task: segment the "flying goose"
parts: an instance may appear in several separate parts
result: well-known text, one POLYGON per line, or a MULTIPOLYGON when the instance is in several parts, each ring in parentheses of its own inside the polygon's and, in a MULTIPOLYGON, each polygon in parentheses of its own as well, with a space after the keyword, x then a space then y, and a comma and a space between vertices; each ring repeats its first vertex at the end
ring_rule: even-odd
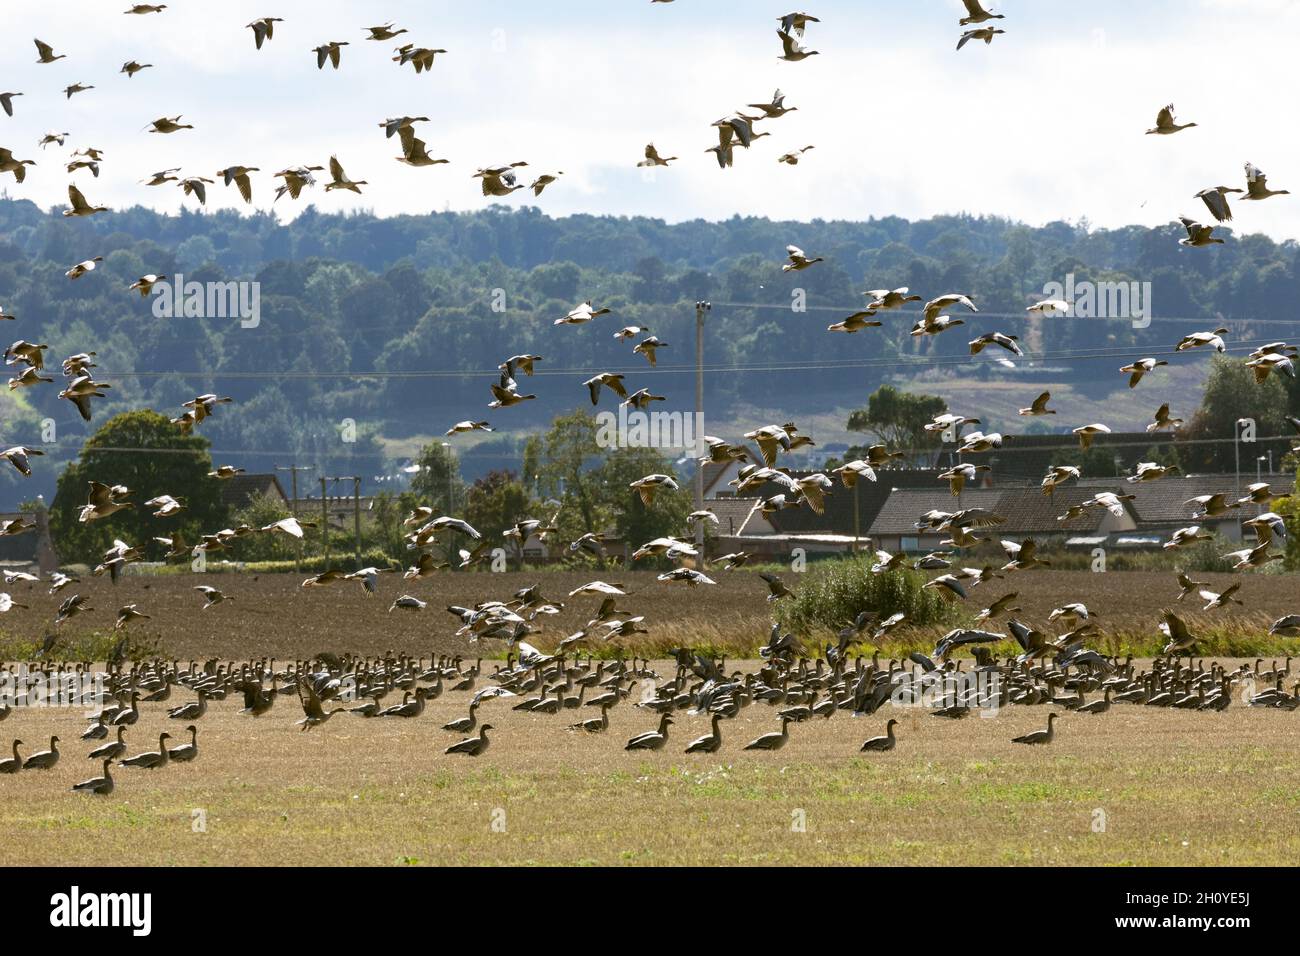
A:
POLYGON ((1039 416, 1051 414, 1056 414, 1056 410, 1047 408, 1047 403, 1051 400, 1051 395, 1050 391, 1045 391, 1035 398, 1029 407, 1019 409, 1018 414, 1022 416, 1039 416))
POLYGON ((1228 553, 1221 556, 1225 559, 1234 561, 1233 570, 1244 570, 1264 567, 1271 562, 1284 560, 1285 554, 1270 552, 1271 539, 1261 541, 1257 546, 1228 553))
POLYGON ((12 97, 25 95, 21 92, 11 92, 6 92, 0 93, 0 106, 9 117, 13 117, 13 112, 12 97))
POLYGON ((881 327, 883 322, 868 320, 877 313, 872 310, 861 310, 853 313, 842 320, 827 327, 827 331, 835 332, 854 333, 864 328, 881 327))
POLYGON ((979 0, 962 0, 968 15, 959 20, 959 26, 965 26, 979 24, 992 19, 1004 19, 1003 15, 990 13, 981 6, 979 0))
POLYGON ((1046 729, 1032 732, 1012 739, 1012 742, 1031 745, 1042 744, 1050 744, 1054 738, 1054 721, 1058 716, 1054 711, 1048 714, 1048 723, 1046 729))
POLYGON ((1240 588, 1242 583, 1238 582, 1231 585, 1222 592, 1218 593, 1205 589, 1199 590, 1199 596, 1208 602, 1202 610, 1208 611, 1227 607, 1234 603, 1244 607, 1244 602, 1234 596, 1240 588))
POLYGON ((1164 403, 1156 411, 1152 422, 1146 426, 1146 432, 1153 432, 1167 428, 1174 429, 1183 424, 1183 420, 1179 418, 1174 418, 1170 416, 1170 407, 1168 403, 1164 403))
POLYGON ((564 316, 553 321, 553 325, 570 324, 582 324, 590 321, 596 317, 611 313, 609 308, 594 308, 592 300, 586 300, 573 308, 564 316))
POLYGON ((978 354, 988 345, 997 345, 1018 356, 1023 356, 1023 352, 1018 344, 1018 337, 1014 335, 1008 335, 998 332, 984 333, 968 343, 972 355, 978 354))
POLYGON ((1178 124, 1175 120, 1174 105, 1170 104, 1161 109, 1158 113, 1155 127, 1146 131, 1146 135, 1170 135, 1185 129, 1199 125, 1195 123, 1178 124))
POLYGON ((679 158, 675 156, 661 157, 653 143, 648 143, 644 150, 644 159, 636 164, 639 167, 648 167, 667 166, 672 162, 679 158))
POLYGON ((1126 480, 1133 483, 1157 480, 1172 474, 1179 473, 1180 469, 1176 465, 1162 466, 1154 462, 1139 462, 1135 467, 1134 475, 1128 476, 1126 480))
POLYGON ((147 751, 119 761, 119 766, 126 766, 147 769, 153 769, 166 766, 169 761, 169 753, 165 742, 172 737, 168 732, 161 732, 159 736, 159 743, 158 750, 150 752, 147 751))
POLYGON ((1213 539, 1214 535, 1205 531, 1198 525, 1175 529, 1170 540, 1162 544, 1163 550, 1172 550, 1193 545, 1200 541, 1213 539))
POLYGON ((537 177, 529 186, 534 192, 534 196, 540 196, 545 188, 549 185, 557 181, 559 176, 563 175, 563 171, 559 171, 553 174, 543 174, 537 177))
POLYGON ((32 160, 19 160, 14 157, 12 151, 7 148, 0 147, 0 172, 9 172, 13 174, 16 182, 23 183, 26 177, 26 166, 37 164, 32 160))
POLYGON ((1053 315, 1058 314, 1068 315, 1072 307, 1071 304, 1063 300, 1055 299, 1046 299, 1026 307, 1026 312, 1036 313, 1044 315, 1053 315))
POLYGON ((38 144, 42 149, 51 144, 56 144, 61 147, 64 145, 65 139, 70 134, 66 132, 59 133, 55 132, 49 132, 44 135, 38 140, 38 144))
POLYGON ((960 38, 956 49, 959 50, 965 45, 972 40, 983 40, 987 46, 991 44, 995 35, 1001 34, 1005 34, 1006 31, 997 28, 983 27, 966 31, 960 38))
POLYGON ((489 743, 487 732, 494 727, 490 724, 482 724, 477 737, 470 737, 446 748, 445 754, 461 754, 475 757, 479 756, 487 750, 489 743))
POLYGON ((777 162, 796 167, 805 153, 815 148, 813 144, 783 154, 777 158, 777 162))
POLYGON ((1136 361, 1119 369, 1122 373, 1130 373, 1129 388, 1135 388, 1145 375, 1158 367, 1169 365, 1167 361, 1148 357, 1136 361))
POLYGON ((1241 193, 1245 191, 1238 188, 1218 186, 1205 189, 1195 194, 1193 198, 1200 198, 1216 221, 1220 223, 1233 220, 1227 197, 1229 193, 1241 193))
POLYGON ((179 121, 183 115, 179 115, 172 117, 161 117, 154 120, 150 125, 151 127, 147 132, 159 134, 170 134, 183 129, 193 129, 194 127, 190 124, 181 124, 179 121))
POLYGON ((67 100, 72 98, 71 97, 77 93, 86 91, 96 88, 92 85, 84 85, 78 82, 67 87, 63 91, 67 100))
POLYGON ((1275 195, 1289 195, 1290 190, 1270 190, 1267 186, 1267 178, 1264 172, 1248 162, 1245 165, 1247 185, 1246 195, 1242 198, 1249 200, 1263 200, 1275 195))
POLYGON ((764 113, 764 118, 773 119, 779 118, 789 112, 796 111, 798 107, 785 107, 784 102, 785 96, 779 88, 774 93, 771 101, 767 103, 747 104, 749 108, 758 109, 764 113))
POLYGON ((403 33, 410 32, 405 28, 394 30, 394 23, 390 22, 379 26, 374 26, 363 28, 370 34, 366 40, 384 41, 389 40, 403 33))
POLYGON ((651 474, 631 482, 628 487, 638 492, 642 502, 646 508, 652 508, 656 492, 663 490, 675 491, 680 489, 677 483, 670 475, 656 474, 651 474))
POLYGON ((246 203, 252 203, 252 190, 250 178, 248 174, 254 171, 259 171, 259 168, 236 165, 219 171, 215 175, 223 177, 224 185, 228 187, 234 183, 246 203))
POLYGON ((312 49, 317 55, 318 71, 323 68, 328 59, 335 71, 340 67, 341 47, 345 45, 351 45, 346 41, 331 41, 312 49))
POLYGON ((194 586, 193 589, 202 593, 206 601, 200 610, 206 610, 224 601, 233 600, 233 598, 226 595, 219 589, 209 586, 194 586))
POLYGON ((84 523, 105 518, 119 511, 134 507, 133 503, 123 500, 130 492, 125 486, 119 485, 110 486, 91 480, 88 484, 88 502, 80 509, 78 521, 84 523))
POLYGON ((53 63, 59 59, 66 58, 64 54, 55 55, 51 46, 38 39, 34 39, 34 43, 38 51, 38 63, 43 64, 53 63))
MULTIPOLYGON (((43 456, 45 452, 41 450, 24 446, 13 446, 0 452, 0 457, 8 460, 24 477, 30 477, 32 472, 28 462, 28 455, 35 455, 43 456)), ((35 372, 35 370, 30 368, 26 371, 35 372)))
POLYGON ((651 403, 659 401, 666 401, 666 397, 651 394, 648 389, 643 388, 629 395, 620 405, 634 408, 640 410, 647 408, 651 403))
POLYGON ((147 4, 139 3, 134 5, 123 13, 126 15, 142 15, 159 13, 167 8, 167 4, 147 4))
POLYGON ((142 64, 134 60, 130 60, 123 64, 119 72, 127 74, 129 79, 133 77, 137 73, 148 68, 153 68, 154 64, 142 64))
POLYGON ((885 735, 867 739, 860 748, 860 752, 883 752, 893 750, 896 744, 894 728, 899 722, 891 717, 887 722, 885 735))
POLYGON ((1241 504, 1237 502, 1227 502, 1225 493, 1216 493, 1197 496, 1184 501, 1183 505, 1196 505, 1197 509, 1193 515, 1193 519, 1200 519, 1208 517, 1218 517, 1225 514, 1230 510, 1240 508, 1241 504))
POLYGON ((73 185, 68 185, 68 194, 71 207, 63 212, 64 217, 82 217, 109 211, 107 207, 101 206, 91 206, 77 187, 73 185))
POLYGON ((649 336, 634 347, 633 352, 644 356, 651 367, 657 366, 656 351, 659 348, 669 347, 667 343, 663 343, 656 336, 649 336))
POLYGON ((345 189, 361 195, 360 186, 369 184, 365 181, 353 181, 348 178, 336 157, 331 156, 329 163, 329 168, 331 175, 331 181, 325 187, 326 192, 338 189, 345 189))
MULTIPOLYGON (((389 613, 398 608, 418 611, 422 610, 427 606, 427 602, 421 600, 409 595, 402 595, 397 598, 389 608, 389 613)), ((404 576, 410 577, 412 571, 417 570, 413 568, 404 576)), ((430 556, 424 555, 422 559, 430 556)))
POLYGON ((407 43, 395 49, 396 56, 392 57, 392 61, 400 65, 411 64, 417 74, 431 70, 437 54, 446 54, 447 50, 439 48, 430 48, 418 47, 411 43, 407 43))
POLYGON ((789 33, 778 29, 777 34, 782 43, 784 53, 778 58, 790 62, 797 62, 814 55, 818 55, 819 51, 806 49, 789 33))
POLYGON ((1162 655, 1177 655, 1185 651, 1189 651, 1197 641, 1196 637, 1190 633, 1184 621, 1171 610, 1165 608, 1162 613, 1164 619, 1158 627, 1168 640, 1161 652, 1162 655))
POLYGON ((323 170, 322 166, 301 166, 287 168, 273 174, 275 178, 280 178, 285 181, 276 188, 275 201, 287 194, 293 199, 298 199, 304 189, 316 185, 316 178, 311 174, 323 170))
POLYGON ((918 295, 909 295, 908 286, 892 290, 869 290, 863 294, 872 298, 866 307, 869 310, 888 310, 900 308, 906 303, 916 301, 922 301, 922 297, 918 295))
POLYGON ((1211 346, 1218 352, 1222 353, 1226 351, 1226 346, 1221 336, 1228 333, 1227 328, 1218 328, 1210 332, 1201 332, 1191 333, 1182 337, 1176 347, 1176 351, 1185 351, 1190 349, 1211 346))
POLYGON ((1107 426, 1100 423, 1094 423, 1073 429, 1072 433, 1078 436, 1081 449, 1085 451, 1089 449, 1095 436, 1101 434, 1111 434, 1111 429, 1107 426))
POLYGON ((260 50, 265 40, 273 38, 274 23, 283 22, 282 18, 274 17, 262 17, 246 25, 246 28, 251 29, 254 33, 256 49, 260 50))
POLYGON ((792 596, 793 592, 785 584, 779 576, 768 572, 760 572, 758 576, 765 581, 768 587, 769 592, 767 596, 767 601, 772 602, 778 600, 783 597, 792 596))
POLYGON ((526 188, 525 184, 518 182, 513 169, 529 165, 523 161, 516 161, 505 166, 481 168, 474 173, 471 178, 480 178, 482 194, 486 196, 506 196, 519 189, 526 188))
POLYGON ((121 630, 125 629, 129 622, 137 618, 146 619, 150 619, 151 616, 137 610, 138 604, 131 604, 120 607, 114 626, 113 630, 121 630))
POLYGON ((128 291, 135 291, 139 292, 142 298, 147 298, 153 291, 154 286, 158 283, 169 278, 167 275, 148 274, 138 279, 128 287, 128 291))
POLYGON ((1212 236, 1215 226, 1205 225, 1187 217, 1180 217, 1180 221, 1187 231, 1187 237, 1179 240, 1179 244, 1190 247, 1199 248, 1215 244, 1223 244, 1226 240, 1212 236))
POLYGON ((782 266, 782 272, 799 271, 807 268, 816 263, 824 261, 824 257, 808 258, 800 247, 789 245, 785 248, 790 261, 782 266))
POLYGON ((102 776, 91 778, 73 785, 71 789, 75 792, 92 793, 98 795, 108 795, 112 793, 114 788, 114 782, 110 770, 111 759, 103 759, 102 776))

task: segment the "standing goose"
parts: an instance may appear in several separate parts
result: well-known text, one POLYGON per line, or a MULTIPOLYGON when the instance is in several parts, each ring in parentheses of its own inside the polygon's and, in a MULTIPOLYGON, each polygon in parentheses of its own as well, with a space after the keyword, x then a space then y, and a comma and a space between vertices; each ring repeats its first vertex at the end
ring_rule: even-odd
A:
POLYGON ((466 716, 454 719, 441 726, 443 730, 465 734, 471 732, 477 724, 477 717, 476 712, 479 705, 477 701, 472 701, 469 706, 469 710, 466 716))
POLYGON ((711 723, 711 732, 696 739, 686 748, 685 753, 716 753, 721 746, 722 738, 720 731, 720 723, 721 715, 715 712, 712 716, 711 723))
POLYGON ((127 750, 124 738, 125 727, 119 726, 117 730, 117 737, 115 741, 111 741, 96 748, 88 754, 88 759, 116 760, 127 750))
POLYGON ((445 750, 445 754, 461 754, 474 757, 480 756, 488 749, 489 743, 487 732, 494 727, 490 724, 482 724, 478 737, 470 737, 450 746, 445 750))
POLYGON ((675 722, 667 712, 661 716, 660 724, 657 730, 639 734, 629 739, 625 746, 625 750, 653 750, 657 751, 663 748, 668 739, 668 728, 675 722))
POLYGON ((1037 744, 1050 744, 1054 737, 1054 721, 1058 715, 1053 712, 1048 714, 1048 723, 1046 729, 1036 731, 1014 738, 1012 742, 1032 745, 1037 744))
POLYGON ((56 765, 60 755, 56 745, 60 739, 56 736, 51 736, 49 750, 33 753, 23 763, 23 770, 36 769, 50 769, 56 765))
POLYGON ((14 774, 18 772, 22 769, 22 759, 17 748, 24 743, 19 739, 15 739, 12 744, 12 749, 13 757, 0 762, 0 774, 14 774))
POLYGON ((789 739, 788 728, 792 718, 788 716, 782 717, 781 728, 780 732, 771 732, 760 736, 745 746, 743 750, 767 750, 772 751, 781 749, 789 739))
POLYGON ((114 782, 110 770, 111 759, 103 759, 102 776, 91 778, 73 785, 71 789, 75 792, 92 793, 98 795, 108 795, 112 793, 114 788, 114 782))
POLYGON ((118 765, 150 769, 162 767, 168 763, 169 755, 166 745, 166 740, 170 739, 170 733, 162 732, 159 736, 159 750, 151 752, 143 752, 137 755, 121 760, 118 765))
POLYGON ((894 749, 896 742, 894 728, 899 721, 892 718, 887 722, 885 735, 867 739, 859 750, 863 752, 882 752, 894 749))

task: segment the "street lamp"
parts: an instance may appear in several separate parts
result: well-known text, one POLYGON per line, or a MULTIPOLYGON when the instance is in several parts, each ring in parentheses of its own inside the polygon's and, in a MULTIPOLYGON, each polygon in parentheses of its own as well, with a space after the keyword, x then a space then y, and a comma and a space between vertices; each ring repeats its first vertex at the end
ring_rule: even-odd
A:
POLYGON ((1235 479, 1235 491, 1239 496, 1241 491, 1240 482, 1240 441, 1242 428, 1251 423, 1252 420, 1247 418, 1241 418, 1236 420, 1234 427, 1235 479))

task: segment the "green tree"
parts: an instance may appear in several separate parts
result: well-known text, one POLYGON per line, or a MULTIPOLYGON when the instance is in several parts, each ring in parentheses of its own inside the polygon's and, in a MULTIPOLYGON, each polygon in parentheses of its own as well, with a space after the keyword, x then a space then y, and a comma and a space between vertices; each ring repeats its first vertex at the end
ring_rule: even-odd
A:
POLYGON ((447 444, 440 442, 431 442, 422 448, 414 464, 419 469, 411 481, 411 491, 421 503, 440 509, 444 514, 453 515, 456 505, 464 501, 464 484, 461 478, 459 460, 454 450, 447 444))
MULTIPOLYGON (((1271 375, 1262 383, 1255 383, 1253 371, 1240 362, 1215 355, 1206 381, 1201 404, 1182 431, 1181 437, 1187 444, 1180 444, 1180 463, 1185 471, 1232 472, 1236 466, 1236 449, 1233 438, 1239 434, 1237 422, 1242 419, 1254 420, 1256 443, 1242 447, 1243 471, 1254 472, 1253 459, 1260 453, 1258 440, 1291 433, 1284 421, 1288 399, 1286 388, 1277 375, 1271 375), (1191 444, 1190 440, 1202 440, 1201 444, 1191 444)), ((1286 446, 1279 442, 1271 445, 1280 459, 1286 446)))
POLYGON ((196 542, 200 534, 215 532, 227 524, 227 510, 221 500, 221 481, 206 474, 212 469, 208 438, 195 434, 185 435, 164 416, 148 409, 118 414, 104 423, 84 445, 77 461, 70 463, 59 478, 50 516, 51 533, 57 550, 65 561, 95 562, 116 537, 138 547, 152 537, 182 534, 188 542, 196 542), (129 487, 132 507, 96 521, 84 523, 77 520, 91 481, 129 487), (155 518, 143 502, 166 493, 184 502, 186 509, 172 518, 155 518))
MULTIPOLYGON (((543 517, 532 513, 534 503, 525 487, 511 471, 493 470, 470 485, 466 492, 464 518, 487 538, 494 541, 501 540, 504 533, 517 522, 529 517, 543 517)), ((516 559, 522 560, 522 542, 515 542, 516 559)))
POLYGON ((598 477, 605 509, 613 515, 614 526, 623 541, 633 549, 659 536, 688 536, 687 517, 691 509, 692 497, 685 486, 677 491, 661 490, 656 493, 652 507, 645 507, 638 493, 629 487, 630 483, 649 474, 664 474, 677 478, 670 462, 654 448, 622 448, 612 452, 593 474, 598 477))
POLYGON ((866 433, 892 450, 909 450, 937 448, 941 441, 936 434, 925 431, 924 426, 936 416, 945 412, 947 408, 945 400, 938 396, 909 393, 887 384, 881 386, 870 396, 867 408, 852 411, 846 426, 851 431, 866 433))

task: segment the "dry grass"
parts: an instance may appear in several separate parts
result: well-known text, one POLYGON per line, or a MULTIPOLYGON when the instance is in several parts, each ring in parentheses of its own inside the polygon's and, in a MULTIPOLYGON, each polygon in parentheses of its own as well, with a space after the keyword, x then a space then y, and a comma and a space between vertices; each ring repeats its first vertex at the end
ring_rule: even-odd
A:
MULTIPOLYGON (((0 726, 4 746, 16 735, 41 750, 51 732, 64 738, 62 761, 53 770, 0 778, 0 841, 25 848, 26 862, 76 864, 776 864, 1289 864, 1300 850, 1300 759, 1294 743, 1297 715, 1236 707, 1221 715, 1117 705, 1103 716, 1068 715, 1058 722, 1058 739, 1047 748, 1012 745, 1009 738, 1044 725, 1046 707, 1013 708, 994 718, 950 721, 903 712, 896 752, 860 756, 861 741, 882 731, 885 715, 793 726, 788 747, 776 753, 743 752, 742 743, 775 727, 774 709, 760 703, 723 725, 724 749, 718 756, 685 756, 685 743, 707 730, 705 719, 680 713, 667 750, 657 754, 624 752, 623 741, 656 723, 655 715, 623 704, 612 712, 609 733, 596 737, 564 729, 590 709, 551 717, 511 712, 507 701, 489 701, 480 709, 498 729, 489 753, 478 759, 445 757, 442 749, 457 738, 438 727, 464 710, 468 693, 447 693, 413 721, 337 716, 317 731, 298 733, 296 700, 283 697, 263 719, 240 717, 232 700, 214 706, 200 723, 199 762, 152 771, 120 769, 116 793, 105 798, 70 793, 70 785, 97 772, 84 757, 93 745, 79 741, 80 711, 18 711, 0 726), (192 833, 191 812, 206 811, 207 832, 192 833), (792 832, 793 813, 806 813, 807 833, 792 832), (505 833, 491 829, 495 809, 504 809, 505 833), (1106 832, 1092 831, 1096 810, 1106 813, 1106 832)), ((132 751, 154 748, 159 730, 183 733, 151 704, 128 737, 132 751)))

